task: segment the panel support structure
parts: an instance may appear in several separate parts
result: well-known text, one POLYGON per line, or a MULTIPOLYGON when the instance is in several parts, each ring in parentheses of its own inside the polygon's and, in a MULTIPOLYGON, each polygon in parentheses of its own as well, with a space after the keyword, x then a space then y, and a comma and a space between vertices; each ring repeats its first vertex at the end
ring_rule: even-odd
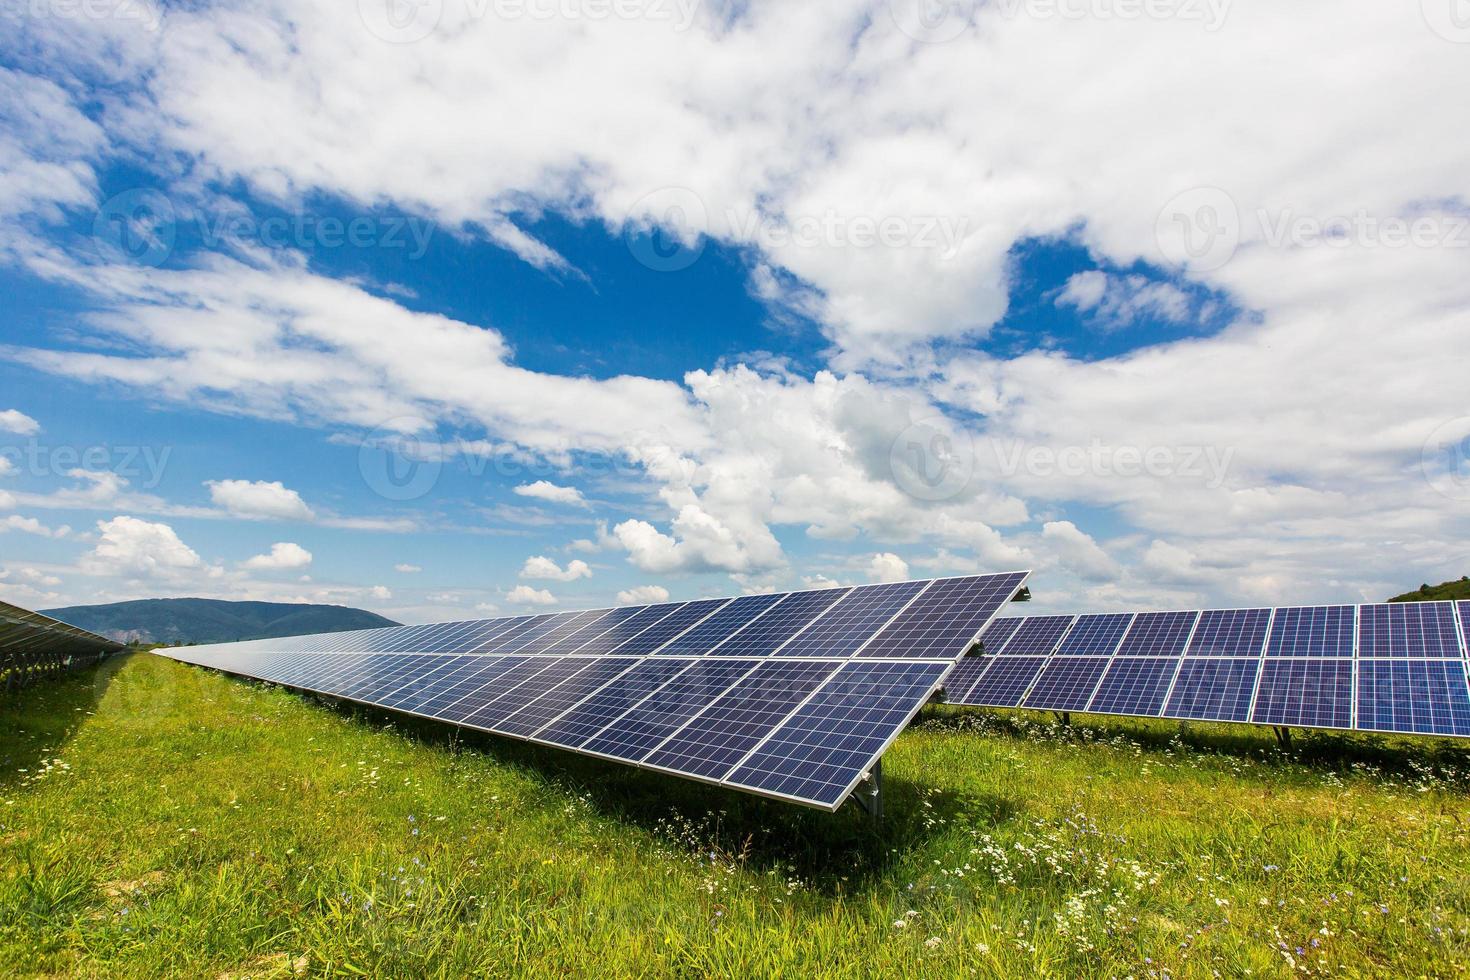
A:
POLYGON ((852 793, 850 798, 864 810, 870 821, 876 823, 882 820, 883 812, 882 783, 882 762, 881 757, 865 776, 857 790, 852 793))

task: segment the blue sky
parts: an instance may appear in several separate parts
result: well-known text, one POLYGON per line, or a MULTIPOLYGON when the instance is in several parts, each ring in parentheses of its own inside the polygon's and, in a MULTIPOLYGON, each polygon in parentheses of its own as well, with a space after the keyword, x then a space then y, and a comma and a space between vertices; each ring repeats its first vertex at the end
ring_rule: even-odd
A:
MULTIPOLYGON (((1101 10, 1068 25, 1020 16, 920 38, 883 4, 836 4, 819 14, 767 4, 704 10, 683 27, 646 16, 593 23, 518 22, 446 1, 421 37, 385 39, 371 16, 340 32, 327 5, 215 4, 106 17, 33 16, 0 47, 0 297, 0 594, 33 607, 167 594, 341 602, 409 620, 1023 567, 1037 570, 1038 610, 1361 599, 1462 573, 1467 529, 1462 333, 1468 315, 1466 141, 1423 147, 1379 82, 1345 77, 1309 91, 1287 80, 1318 39, 1309 12, 1232 11, 1214 28, 1178 12, 1123 24, 1101 10), (1116 110, 1079 113, 1078 92, 1109 71, 1116 110), (1417 217, 1431 222, 1407 248, 1383 238, 1384 224, 1417 217), (1188 70, 1126 52, 1174 44, 1188 70), (1368 146, 1355 134, 1377 113, 1393 144, 1368 146), (1076 56, 1041 73, 1035 51, 1061 43, 1076 56), (1017 83, 1028 96, 994 116, 1017 83)), ((1336 43, 1380 64, 1414 64, 1419 85, 1465 93, 1463 51, 1422 19, 1365 8, 1336 43)))

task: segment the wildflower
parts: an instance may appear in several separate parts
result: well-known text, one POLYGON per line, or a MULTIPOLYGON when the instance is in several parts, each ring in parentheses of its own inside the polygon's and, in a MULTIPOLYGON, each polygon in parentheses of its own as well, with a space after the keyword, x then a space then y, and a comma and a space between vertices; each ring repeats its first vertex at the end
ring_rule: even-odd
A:
POLYGON ((898 929, 903 929, 907 928, 908 922, 904 919, 898 919, 893 922, 893 928, 898 929))
POLYGON ((941 939, 936 936, 932 936, 925 940, 925 947, 931 949, 937 949, 942 943, 941 939))

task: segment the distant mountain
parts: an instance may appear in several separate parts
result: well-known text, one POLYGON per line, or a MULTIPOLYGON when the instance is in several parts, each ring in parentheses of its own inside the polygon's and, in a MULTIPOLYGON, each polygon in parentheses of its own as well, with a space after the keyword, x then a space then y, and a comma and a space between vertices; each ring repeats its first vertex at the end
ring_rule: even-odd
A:
POLYGON ((332 605, 226 601, 195 598, 173 599, 153 599, 45 610, 46 615, 122 642, 170 644, 230 642, 238 640, 396 626, 401 624, 365 610, 332 605))
POLYGON ((1470 600, 1470 577, 1463 577, 1459 580, 1446 582, 1436 586, 1422 585, 1418 590, 1393 597, 1387 601, 1392 602, 1438 601, 1449 600, 1470 600))

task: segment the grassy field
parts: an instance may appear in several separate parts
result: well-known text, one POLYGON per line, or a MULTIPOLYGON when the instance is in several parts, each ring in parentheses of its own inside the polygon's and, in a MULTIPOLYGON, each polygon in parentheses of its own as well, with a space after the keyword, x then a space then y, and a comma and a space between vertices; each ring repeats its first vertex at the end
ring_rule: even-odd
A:
POLYGON ((248 977, 308 975, 957 976, 1458 975, 1470 960, 1470 760, 1457 745, 1320 735, 1300 737, 1288 756, 1262 731, 1079 719, 1065 729, 1044 721, 931 708, 886 757, 887 818, 876 830, 855 811, 829 816, 504 741, 474 739, 330 706, 141 654, 0 700, 0 975, 248 977))

